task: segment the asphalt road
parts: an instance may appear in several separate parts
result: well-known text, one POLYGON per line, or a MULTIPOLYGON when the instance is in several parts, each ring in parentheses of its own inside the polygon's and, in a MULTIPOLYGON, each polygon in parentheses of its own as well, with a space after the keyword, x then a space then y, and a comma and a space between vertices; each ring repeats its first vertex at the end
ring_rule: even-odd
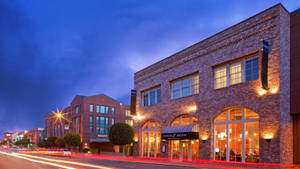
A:
POLYGON ((196 167, 182 166, 171 165, 167 165, 148 163, 143 163, 131 161, 113 161, 109 160, 91 159, 73 158, 63 157, 35 156, 10 152, 6 152, 0 151, 0 169, 93 169, 97 168, 102 169, 196 169, 196 167))
POLYGON ((0 169, 57 169, 58 167, 51 166, 43 164, 32 162, 24 159, 18 158, 11 156, 5 155, 0 153, 0 169))

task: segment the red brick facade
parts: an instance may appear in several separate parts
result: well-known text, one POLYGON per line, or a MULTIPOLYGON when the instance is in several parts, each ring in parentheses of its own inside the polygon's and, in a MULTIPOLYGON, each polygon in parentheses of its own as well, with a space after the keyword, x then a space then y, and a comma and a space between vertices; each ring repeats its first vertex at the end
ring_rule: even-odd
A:
MULTIPOLYGON (((142 144, 141 127, 149 120, 156 120, 160 125, 162 130, 170 125, 171 121, 180 115, 185 114, 189 114, 195 116, 199 121, 199 136, 206 135, 209 137, 205 143, 199 141, 199 159, 214 159, 214 131, 213 122, 222 110, 231 107, 240 106, 251 110, 259 114, 259 156, 260 162, 284 163, 289 164, 293 162, 292 119, 290 115, 290 35, 290 15, 282 5, 278 4, 217 34, 187 48, 148 67, 134 74, 134 87, 137 91, 137 113, 145 117, 142 120, 136 121, 134 125, 138 142, 135 147, 135 154, 142 155, 142 144), (260 66, 262 59, 262 40, 270 41, 270 49, 268 71, 268 82, 270 89, 262 96, 258 94, 262 89, 261 76, 256 80, 245 82, 219 89, 214 89, 214 68, 252 56, 258 56, 260 66), (199 76, 199 94, 197 94, 177 99, 171 99, 171 81, 195 73, 199 76), (141 92, 156 86, 160 86, 161 90, 161 102, 150 106, 141 107, 141 92), (269 144, 264 137, 267 134, 272 134, 272 139, 269 144), (196 111, 190 111, 188 108, 196 105, 196 111), (278 89, 274 93, 270 92, 274 89, 278 89)), ((167 149, 165 153, 160 152, 160 156, 170 156, 168 148, 168 142, 160 144, 159 152, 165 145, 167 149)))
POLYGON ((291 52, 291 76, 290 74, 291 80, 291 113, 293 116, 293 123, 294 143, 293 141, 294 147, 294 163, 300 164, 300 110, 300 103, 299 105, 300 97, 300 67, 299 69, 300 61, 300 40, 299 42, 300 36, 300 11, 298 8, 298 10, 291 13, 291 44, 290 48, 291 52))
POLYGON ((48 137, 53 136, 58 137, 62 137, 65 133, 70 132, 77 132, 80 136, 82 140, 83 145, 86 145, 92 141, 96 141, 107 142, 108 140, 107 134, 101 134, 97 133, 96 129, 97 120, 96 122, 97 117, 108 117, 108 128, 110 128, 114 120, 114 123, 123 122, 127 119, 131 119, 131 117, 126 116, 126 110, 130 110, 129 106, 123 105, 119 102, 103 94, 99 95, 91 96, 76 96, 71 103, 69 107, 63 109, 62 112, 63 116, 62 120, 58 120, 53 113, 47 113, 45 120, 45 136, 48 137), (97 106, 103 106, 108 107, 108 113, 103 113, 97 112, 97 106), (92 117, 93 123, 92 132, 90 132, 90 117, 92 117), (78 120, 78 131, 76 131, 76 117, 78 120), (90 105, 93 105, 93 112, 90 111, 90 105), (78 107, 78 111, 76 114, 76 107, 78 107), (114 115, 112 112, 114 108, 114 115), (69 128, 65 126, 69 126, 69 128))

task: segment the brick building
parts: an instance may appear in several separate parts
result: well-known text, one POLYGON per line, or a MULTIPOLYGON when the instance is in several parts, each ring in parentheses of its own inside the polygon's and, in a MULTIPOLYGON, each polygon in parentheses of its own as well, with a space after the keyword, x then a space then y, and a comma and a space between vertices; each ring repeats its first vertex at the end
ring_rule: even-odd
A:
POLYGON ((101 142, 104 146, 101 147, 103 151, 113 151, 113 146, 109 143, 108 134, 109 128, 115 123, 122 122, 127 123, 131 125, 133 124, 130 114, 130 110, 129 106, 125 105, 115 100, 110 97, 103 94, 92 96, 76 96, 71 103, 69 107, 63 109, 62 112, 63 116, 62 120, 58 120, 53 113, 47 113, 45 120, 45 137, 47 138, 53 136, 58 137, 62 137, 65 133, 70 132, 75 132, 79 134, 82 140, 83 146, 87 146, 91 142, 101 142))
POLYGON ((290 109, 290 13, 280 4, 276 5, 210 37, 135 73, 134 78, 134 88, 137 92, 136 112, 142 119, 134 122, 136 144, 134 150, 136 155, 148 157, 167 157, 177 159, 211 159, 229 161, 254 162, 293 163, 293 122, 290 109))
POLYGON ((291 80, 291 113, 293 116, 293 121, 294 129, 293 127, 294 137, 294 163, 300 164, 300 103, 299 105, 300 99, 300 71, 299 67, 300 63, 300 41, 299 43, 300 35, 300 9, 291 13, 290 18, 291 16, 291 31, 290 29, 291 35, 291 44, 290 48, 291 56, 291 76, 290 74, 291 80))
POLYGON ((44 139, 44 128, 34 128, 36 129, 29 130, 26 134, 27 137, 33 145, 35 147, 37 147, 37 145, 39 141, 44 139))
POLYGON ((9 146, 12 144, 12 135, 13 133, 8 132, 4 132, 4 139, 3 140, 7 141, 6 145, 9 146))

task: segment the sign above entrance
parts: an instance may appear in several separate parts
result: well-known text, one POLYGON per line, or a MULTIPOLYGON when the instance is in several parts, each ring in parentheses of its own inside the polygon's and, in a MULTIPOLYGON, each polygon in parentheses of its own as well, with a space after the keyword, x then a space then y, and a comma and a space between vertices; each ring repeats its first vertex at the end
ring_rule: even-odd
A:
POLYGON ((165 140, 181 140, 188 139, 190 140, 195 139, 199 139, 199 133, 197 132, 186 132, 184 133, 162 133, 162 139, 165 140))

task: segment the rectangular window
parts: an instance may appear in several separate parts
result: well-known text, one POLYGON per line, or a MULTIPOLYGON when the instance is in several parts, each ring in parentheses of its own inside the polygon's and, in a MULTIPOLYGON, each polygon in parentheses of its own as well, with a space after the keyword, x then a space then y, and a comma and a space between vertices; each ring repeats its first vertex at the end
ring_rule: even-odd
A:
POLYGON ((195 76, 189 77, 182 80, 171 83, 172 93, 172 99, 175 99, 183 97, 188 96, 199 93, 199 76, 197 75, 195 76))
POLYGON ((252 58, 247 60, 246 59, 245 66, 246 82, 254 80, 257 80, 259 77, 259 68, 258 57, 254 57, 256 58, 252 58))
POLYGON ((96 110, 97 108, 96 112, 99 113, 108 114, 108 106, 101 106, 97 105, 96 110))
POLYGON ((75 120, 75 132, 78 133, 79 131, 79 120, 78 116, 75 120))
POLYGON ((90 116, 89 119, 89 127, 90 133, 93 133, 93 124, 94 126, 93 120, 93 116, 90 116))
POLYGON ((235 63, 218 68, 214 70, 214 75, 215 89, 223 88, 229 86, 227 85, 232 85, 244 82, 252 81, 253 80, 257 80, 259 77, 259 62, 258 57, 254 57, 249 59, 240 61, 235 63), (245 78, 242 77, 246 76, 245 77, 245 78))
POLYGON ((216 69, 215 72, 215 77, 214 75, 215 81, 215 88, 217 89, 222 88, 227 86, 227 80, 226 67, 221 67, 223 68, 216 69))
POLYGON ((133 120, 131 118, 130 120, 126 120, 125 123, 131 126, 133 126, 133 120))
POLYGON ((108 117, 99 117, 99 115, 96 119, 97 123, 96 121, 96 126, 97 134, 106 135, 108 134, 108 117))
POLYGON ((157 88, 157 103, 160 103, 161 91, 161 89, 159 88, 157 88))
POLYGON ((238 64, 231 65, 230 68, 230 84, 232 85, 237 84, 242 82, 242 74, 241 67, 241 63, 236 63, 238 64))
POLYGON ((111 124, 114 125, 115 123, 114 118, 111 119, 111 124))
POLYGON ((151 90, 150 93, 150 105, 155 104, 155 90, 151 90))
POLYGON ((127 117, 131 116, 131 114, 130 110, 125 110, 125 114, 127 117))
POLYGON ((144 93, 143 95, 142 93, 143 99, 143 104, 144 102, 143 106, 148 106, 149 105, 148 102, 149 98, 148 100, 148 93, 144 93))
POLYGON ((94 111, 94 107, 91 103, 90 108, 90 112, 93 112, 94 111))
POLYGON ((113 106, 111 110, 112 110, 112 115, 116 114, 115 113, 115 108, 113 106))
POLYGON ((75 110, 76 115, 79 111, 79 106, 76 106, 75 109, 75 110))
POLYGON ((96 112, 99 113, 100 113, 100 106, 98 104, 96 107, 96 112))
POLYGON ((161 99, 160 96, 161 98, 161 89, 159 88, 154 88, 156 89, 147 90, 149 91, 142 92, 142 106, 147 106, 152 105, 158 103, 160 103, 161 99))

